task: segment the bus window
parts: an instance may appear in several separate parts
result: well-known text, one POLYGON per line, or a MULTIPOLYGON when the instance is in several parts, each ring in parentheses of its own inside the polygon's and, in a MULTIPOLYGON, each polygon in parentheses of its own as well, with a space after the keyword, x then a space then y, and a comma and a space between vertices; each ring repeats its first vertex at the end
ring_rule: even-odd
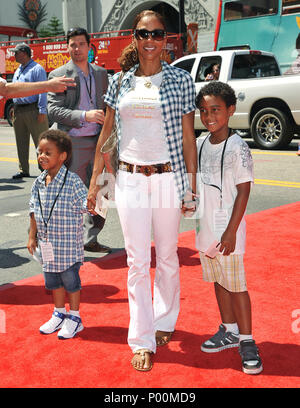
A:
POLYGON ((275 76, 279 76, 280 72, 278 66, 272 57, 264 55, 258 55, 249 54, 245 55, 239 55, 235 56, 233 64, 232 74, 231 79, 240 79, 255 78, 275 76))
POLYGON ((194 64, 195 58, 193 58, 189 59, 183 60, 179 62, 173 65, 184 70, 190 73, 192 69, 194 64))
POLYGON ((220 56, 215 56, 213 57, 203 57, 200 62, 197 74, 196 75, 196 81, 194 82, 201 82, 206 81, 207 74, 211 72, 208 72, 211 70, 213 66, 217 65, 221 66, 221 64, 222 60, 220 56))
POLYGON ((224 19, 226 21, 246 18, 274 14, 278 13, 278 0, 264 0, 266 1, 258 0, 245 0, 241 1, 232 1, 225 4, 224 19))
POLYGON ((275 54, 280 66, 282 72, 286 72, 297 57, 299 53, 295 45, 296 40, 299 33, 300 21, 300 0, 239 0, 235 1, 231 0, 223 0, 220 4, 220 23, 218 27, 215 50, 241 48, 246 46, 251 50, 257 50, 270 52, 275 54), (250 6, 252 16, 246 16, 242 6, 250 6))
POLYGON ((297 1, 293 0, 283 0, 282 5, 282 14, 288 14, 299 13, 300 11, 300 1, 298 0, 297 1))

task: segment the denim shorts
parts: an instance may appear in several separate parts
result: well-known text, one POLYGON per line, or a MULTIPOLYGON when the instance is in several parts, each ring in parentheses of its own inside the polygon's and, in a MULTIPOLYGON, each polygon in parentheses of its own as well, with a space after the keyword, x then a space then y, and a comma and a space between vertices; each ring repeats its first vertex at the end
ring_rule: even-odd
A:
POLYGON ((60 289, 58 288, 64 287, 66 291, 71 293, 76 292, 81 289, 81 282, 79 274, 79 271, 82 264, 81 262, 77 262, 71 266, 71 267, 64 271, 59 273, 44 272, 45 281, 45 285, 46 289, 51 290, 60 289))

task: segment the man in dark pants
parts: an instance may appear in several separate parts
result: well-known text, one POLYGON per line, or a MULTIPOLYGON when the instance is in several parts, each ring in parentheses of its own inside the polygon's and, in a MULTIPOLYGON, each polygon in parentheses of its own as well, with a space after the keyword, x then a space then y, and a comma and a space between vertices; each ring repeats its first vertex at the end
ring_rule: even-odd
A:
MULTIPOLYGON (((75 88, 69 88, 63 93, 48 93, 48 112, 50 120, 56 122, 59 129, 68 132, 71 137, 73 150, 70 170, 78 174, 88 188, 89 186, 93 165, 95 150, 97 142, 104 120, 104 107, 103 96, 107 90, 108 82, 108 76, 106 70, 88 62, 88 57, 90 37, 86 30, 82 28, 73 28, 68 31, 67 36, 68 49, 71 59, 67 64, 53 71, 49 75, 49 79, 59 76, 73 77, 77 85, 75 88)), ((97 240, 97 237, 104 225, 105 219, 98 215, 94 216, 86 215, 84 229, 84 247, 86 251, 97 252, 111 252, 110 248, 100 244, 97 240)))
MULTIPOLYGON (((47 104, 47 93, 41 93, 41 94, 24 97, 14 98, 14 109, 13 124, 16 140, 17 149, 19 161, 19 172, 14 175, 12 179, 20 179, 24 177, 29 177, 29 149, 30 135, 32 136, 35 146, 37 148, 39 136, 42 132, 48 129, 47 104)), ((11 51, 15 53, 15 59, 20 65, 17 69, 13 77, 13 83, 20 82, 38 82, 47 80, 47 76, 46 72, 42 66, 34 61, 31 57, 31 49, 26 43, 16 45, 11 51)))

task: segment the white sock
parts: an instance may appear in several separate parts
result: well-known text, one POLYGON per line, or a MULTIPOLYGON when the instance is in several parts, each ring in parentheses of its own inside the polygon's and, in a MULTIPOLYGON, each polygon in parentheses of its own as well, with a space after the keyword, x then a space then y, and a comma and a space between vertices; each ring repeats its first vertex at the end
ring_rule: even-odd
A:
POLYGON ((240 342, 244 340, 252 340, 253 338, 251 334, 250 335, 246 335, 240 334, 240 342))
POLYGON ((70 310, 69 313, 70 314, 74 316, 80 317, 80 315, 79 311, 76 311, 70 310))
POLYGON ((236 335, 240 334, 239 333, 239 331, 237 323, 222 323, 225 327, 227 332, 228 331, 229 331, 236 335))
POLYGON ((66 314, 66 310, 64 306, 64 308, 59 308, 55 307, 54 310, 60 313, 66 314))

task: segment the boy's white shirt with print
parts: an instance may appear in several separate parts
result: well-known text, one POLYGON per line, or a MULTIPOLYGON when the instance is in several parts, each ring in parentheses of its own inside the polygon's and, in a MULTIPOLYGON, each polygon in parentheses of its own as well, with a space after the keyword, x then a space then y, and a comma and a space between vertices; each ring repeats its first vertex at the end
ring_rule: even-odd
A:
MULTIPOLYGON (((200 217, 196 222, 196 247, 199 251, 204 252, 209 248, 213 241, 220 240, 224 231, 214 231, 214 211, 221 208, 220 190, 210 185, 215 185, 221 188, 221 157, 225 141, 219 144, 211 144, 208 138, 201 138, 197 140, 198 160, 201 146, 205 139, 201 155, 201 175, 198 171, 197 180, 201 212, 200 217)), ((222 194, 223 198, 222 203, 222 209, 226 209, 228 213, 228 222, 230 219, 237 194, 237 185, 242 183, 254 181, 253 170, 253 162, 250 149, 246 143, 236 134, 234 134, 228 139, 224 155, 222 194)), ((245 251, 246 233, 246 225, 244 216, 238 228, 236 239, 236 247, 233 254, 243 254, 245 251)))

